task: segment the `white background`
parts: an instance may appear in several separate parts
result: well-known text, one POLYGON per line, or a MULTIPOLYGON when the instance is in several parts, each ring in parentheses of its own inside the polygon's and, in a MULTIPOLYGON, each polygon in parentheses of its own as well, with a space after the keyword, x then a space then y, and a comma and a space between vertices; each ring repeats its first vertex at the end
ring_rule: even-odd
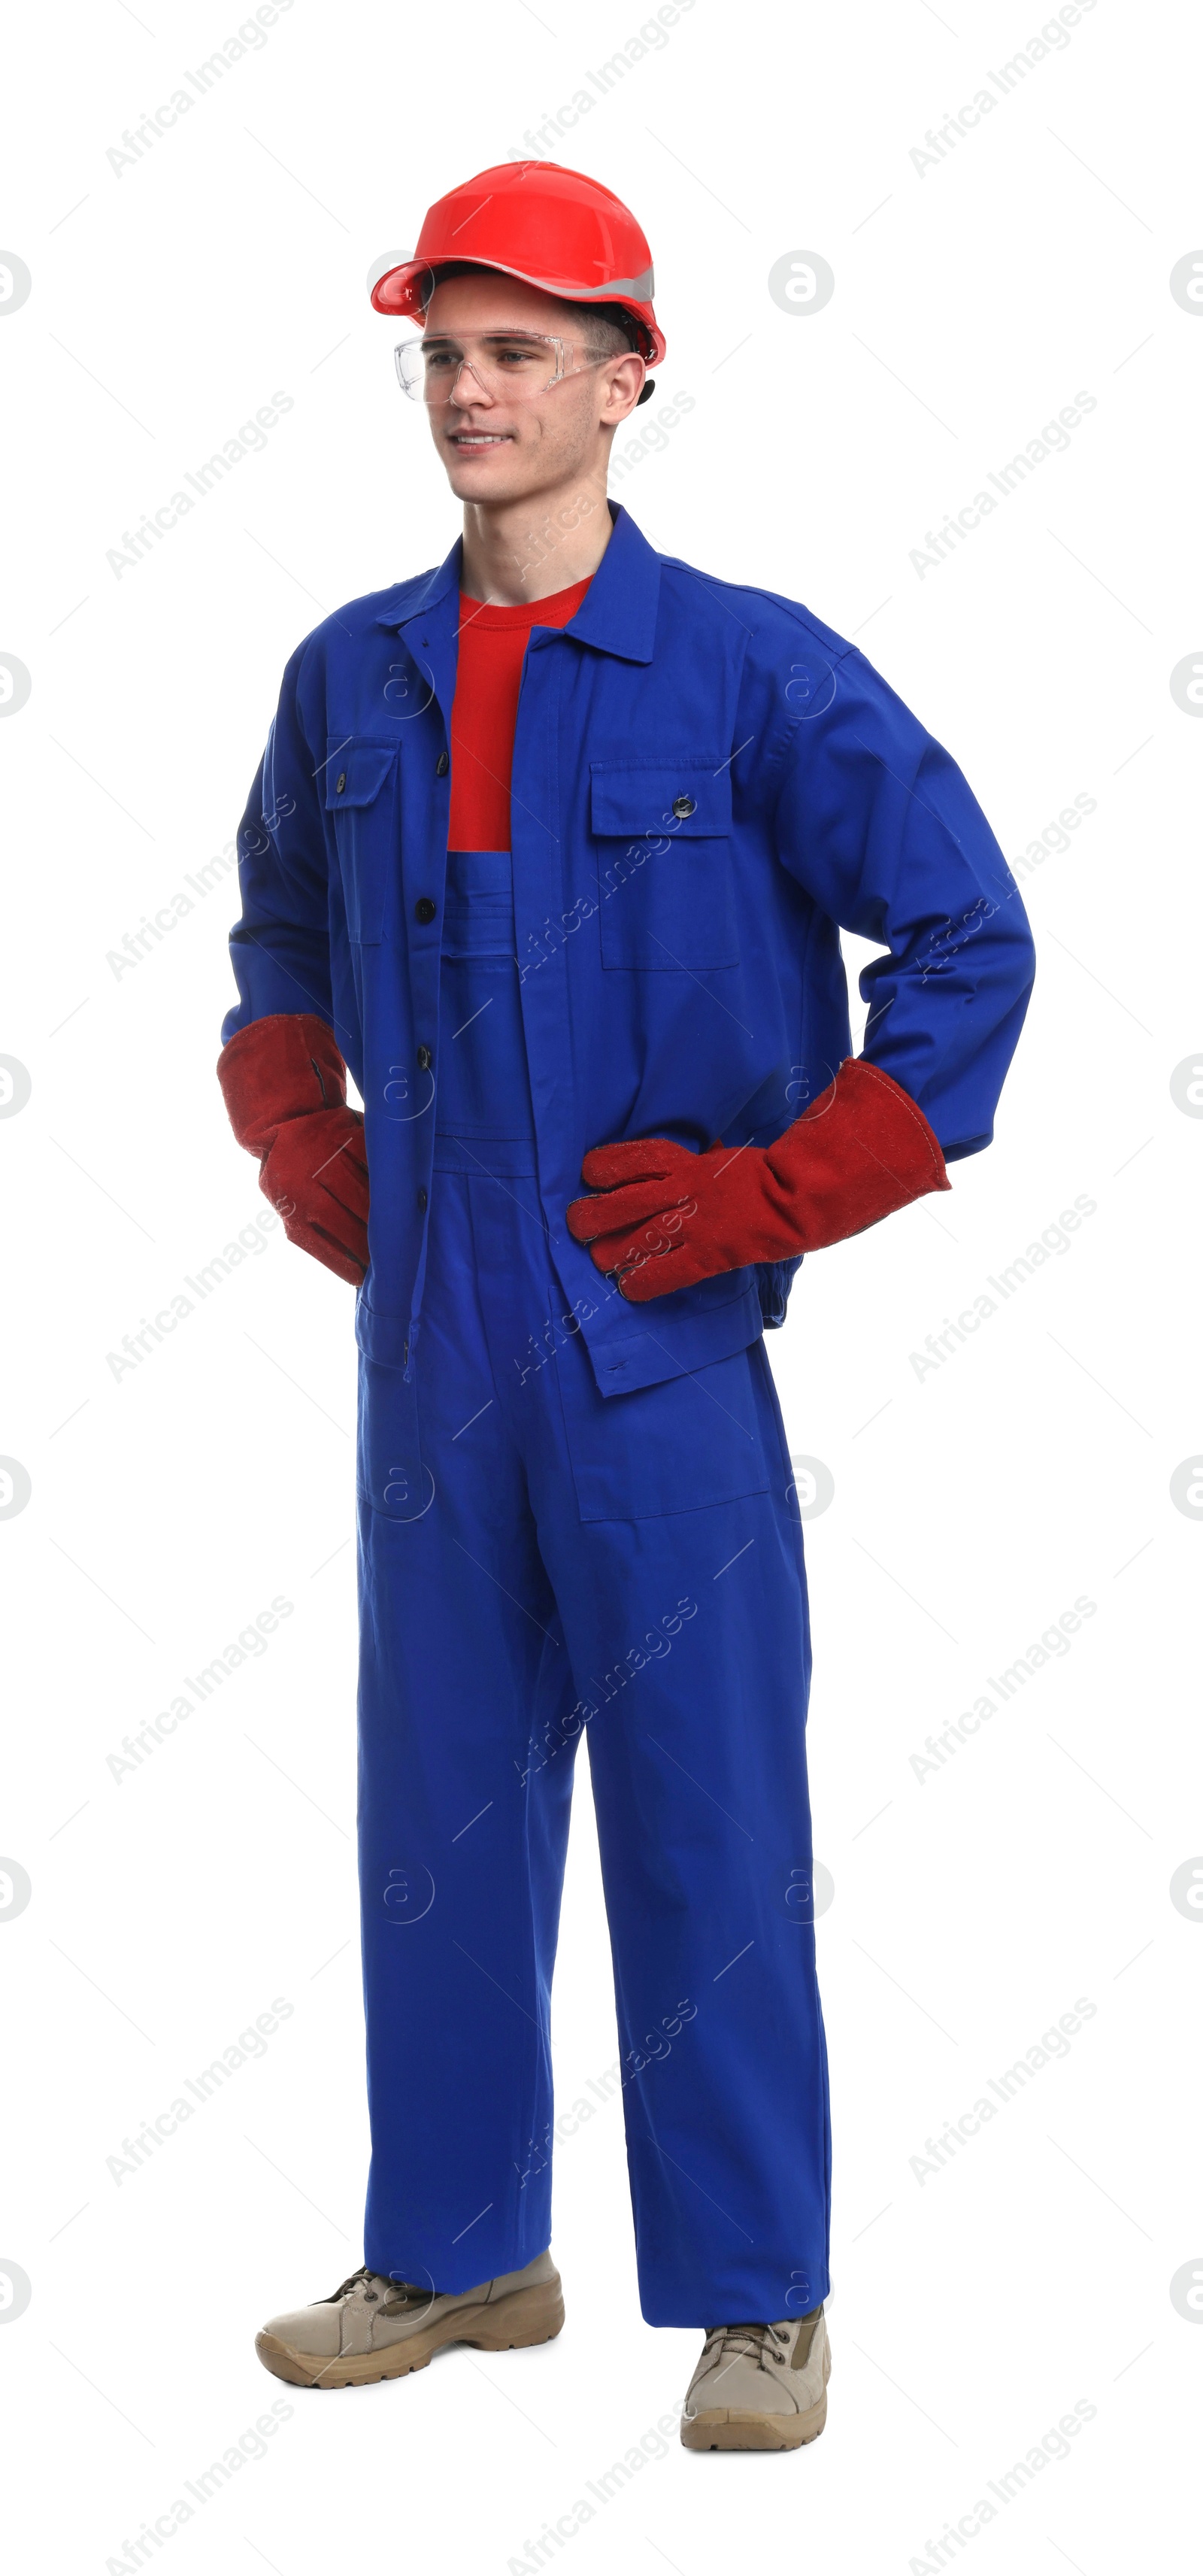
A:
MULTIPOLYGON (((1194 2071, 1203 1926, 1170 1902, 1171 1873, 1203 1848, 1191 1625, 1203 1528, 1171 1502, 1170 1478, 1198 1438, 1196 1198, 1203 1125, 1173 1102, 1170 1075, 1199 1047, 1197 821, 1203 728, 1171 698, 1170 671, 1203 646, 1196 509, 1203 315, 1171 297, 1170 268, 1199 246, 1197 52, 1185 10, 1101 0, 984 121, 921 173, 911 149, 1040 28, 1036 9, 872 0, 854 9, 695 6, 553 150, 623 194, 652 239, 668 357, 658 384, 696 407, 619 488, 652 543, 729 577, 783 590, 859 643, 963 766, 1014 863, 1078 794, 1096 810, 1025 879, 1040 975, 990 1153, 955 1168, 953 1193, 809 1264, 772 1352, 792 1446, 832 1469, 836 1499, 807 1530, 816 1645, 810 1740, 817 1845, 836 1892, 818 1927, 835 2121, 831 2416, 822 2442, 792 2457, 690 2457, 672 2440, 572 2538, 534 2543, 682 2397, 699 2339, 640 2321, 617 2104, 559 2150, 554 2245, 569 2305, 561 2340, 525 2356, 448 2355, 415 2379, 323 2401, 265 2378, 251 2339, 268 2312, 327 2293, 358 2261, 366 2146, 353 1858, 353 1355, 349 1291, 274 1236, 133 1371, 115 1379, 105 1357, 263 1208, 213 1081, 234 889, 220 887, 120 976, 108 953, 233 837, 290 649, 328 607, 442 558, 456 518, 363 279, 449 184, 510 153, 639 27, 639 12, 553 0, 432 12, 299 0, 181 122, 116 174, 105 153, 237 27, 233 10, 100 0, 22 15, 7 36, 10 189, 0 229, 34 286, 2 319, 14 564, 0 644, 32 673, 30 701, 0 726, 11 852, 1 1049, 29 1068, 32 1098, 0 1127, 10 1252, 1 1450, 28 1470, 33 1497, 3 1524, 9 1775, 0 1846, 30 1873, 33 1900, 0 1930, 7 1997, 3 2260, 30 2276, 32 2302, 2 2333, 10 2563, 22 2569, 448 2567, 907 2569, 1080 2399, 1098 2410, 1062 2459, 955 2550, 986 2570, 1181 2564, 1191 2524, 1203 2333, 1170 2302, 1170 2278, 1203 2256, 1194 2071), (268 1648, 118 1784, 107 1757, 279 1593, 295 1606, 268 1648), (293 2016, 206 2110, 119 2184, 105 2160, 278 1996, 293 2016), (294 401, 265 446, 119 579, 108 551, 279 389, 294 401), (910 2160, 1080 1996, 1097 2007, 1071 2048, 933 2178, 910 2160), (1080 390, 1097 408, 1021 489, 922 579, 909 555, 1080 390), (1081 1594, 1098 1606, 1071 1646, 929 1776, 909 1760, 1081 1594), (1096 1211, 964 1346, 920 1380, 909 1358, 1081 1193, 1096 1211), (169 2541, 125 2550, 279 2395, 294 2405, 269 2446, 169 2541), (773 262, 805 249, 835 270, 825 311, 785 313, 767 293, 773 262)), ((581 1765, 554 2016, 561 2105, 617 2053, 592 1818, 581 1765)))

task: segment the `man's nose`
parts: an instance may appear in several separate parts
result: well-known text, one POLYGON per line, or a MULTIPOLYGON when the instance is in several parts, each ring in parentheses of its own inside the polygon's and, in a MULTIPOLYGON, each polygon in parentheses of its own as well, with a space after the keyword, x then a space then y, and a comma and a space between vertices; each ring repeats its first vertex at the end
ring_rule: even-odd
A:
POLYGON ((461 407, 471 407, 481 403, 492 403, 493 397, 482 376, 477 373, 472 361, 464 357, 457 369, 449 398, 461 407))

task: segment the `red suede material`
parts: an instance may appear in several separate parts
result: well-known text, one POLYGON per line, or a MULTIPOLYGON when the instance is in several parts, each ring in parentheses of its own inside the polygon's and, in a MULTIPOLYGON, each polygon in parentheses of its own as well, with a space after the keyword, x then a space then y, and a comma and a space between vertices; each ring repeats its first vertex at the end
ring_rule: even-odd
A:
POLYGON ((356 1287, 366 1274, 369 1190, 361 1114, 346 1104, 346 1067, 330 1029, 313 1014, 278 1014, 250 1024, 231 1039, 219 1058, 218 1075, 236 1139, 260 1159, 260 1187, 282 1217, 287 1237, 356 1287))
POLYGON ((643 1302, 744 1264, 778 1261, 822 1248, 863 1230, 923 1194, 950 1188, 939 1143, 915 1102, 890 1076, 861 1059, 848 1058, 834 1081, 775 1143, 766 1148, 716 1146, 699 1155, 665 1138, 630 1141, 594 1148, 585 1158, 581 1177, 597 1195, 572 1202, 566 1220, 576 1240, 589 1243, 598 1269, 615 1276, 629 1302, 643 1302))
POLYGON ((346 1106, 285 1122, 261 1166, 260 1187, 283 1219, 286 1236, 354 1286, 361 1284, 368 1267, 367 1224, 369 1189, 360 1114, 346 1106))
POLYGON ((328 1024, 312 1014, 278 1014, 255 1021, 234 1035, 222 1051, 216 1068, 235 1136, 248 1152, 267 1153, 283 1121, 346 1102, 346 1068, 328 1024))

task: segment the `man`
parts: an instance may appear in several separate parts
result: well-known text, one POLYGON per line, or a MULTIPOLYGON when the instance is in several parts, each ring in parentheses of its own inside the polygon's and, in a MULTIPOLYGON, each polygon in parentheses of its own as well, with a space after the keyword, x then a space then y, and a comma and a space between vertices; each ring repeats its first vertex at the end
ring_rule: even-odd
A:
POLYGON ((292 1238, 358 1287, 361 1661, 359 1834, 372 2152, 363 2267, 330 2298, 273 2319, 258 2340, 265 2366, 299 2385, 341 2386, 409 2372, 451 2340, 495 2350, 553 2337, 564 2313, 549 2246, 552 2101, 548 2013, 576 1745, 587 1734, 613 1960, 641 2301, 648 2322, 706 2331, 681 2430, 690 2448, 793 2448, 825 2422, 830 2141, 824 2037, 815 1977, 804 1729, 811 1660, 799 1516, 762 1327, 779 1324, 798 1261, 947 1182, 945 1163, 984 1147, 1031 988, 1031 940, 1008 868, 959 771, 859 655, 794 604, 658 557, 604 492, 609 447, 663 356, 647 241, 607 189, 551 163, 492 168, 430 209, 414 257, 382 263, 372 302, 410 324, 396 360, 463 508, 463 535, 441 567, 340 609, 294 654, 240 836, 243 915, 231 941, 240 994, 218 1069, 232 1120, 292 1238), (852 1061, 839 926, 877 942, 864 1054, 852 1061))

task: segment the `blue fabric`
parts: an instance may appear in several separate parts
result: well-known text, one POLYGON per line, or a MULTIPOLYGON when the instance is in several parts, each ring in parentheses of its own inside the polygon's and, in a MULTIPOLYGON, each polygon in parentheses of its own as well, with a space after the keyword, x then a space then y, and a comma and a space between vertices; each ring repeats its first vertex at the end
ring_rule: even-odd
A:
MULTIPOLYGON (((579 1309, 598 1273, 563 1221, 591 1145, 657 1133, 691 1144, 770 1142, 831 1079, 850 1044, 841 924, 883 948, 861 980, 871 1008, 864 1051, 920 1103, 950 1161, 984 1146, 1032 984, 1032 946, 1020 898, 998 845, 956 766, 858 653, 789 600, 708 577, 652 550, 620 507, 611 540, 579 611, 564 630, 534 627, 527 647, 514 748, 511 833, 518 998, 536 1141, 539 1209, 564 1306, 579 1309)), ((370 1270, 360 1298, 360 1334, 405 1366, 416 1346, 424 1288, 439 1089, 449 1070, 442 938, 459 898, 447 879, 448 751, 454 685, 461 548, 439 568, 341 608, 293 656, 238 840, 243 907, 231 944, 240 997, 224 1036, 271 1012, 315 1011, 331 1025, 364 1098, 371 1189, 370 1270)), ((581 1338, 603 1396, 652 1384, 739 1352, 783 1313, 794 1265, 732 1271, 637 1309, 610 1298, 582 1321, 581 1338)))
MULTIPOLYGON (((523 1145, 525 1152, 503 1156, 505 1169, 537 1173, 534 1118, 527 1068, 516 953, 511 853, 452 850, 448 854, 440 992, 440 1075, 435 1104, 436 1159, 440 1140, 455 1136, 464 1148, 460 1168, 473 1169, 472 1149, 485 1144, 523 1145)), ((490 1155, 490 1169, 502 1168, 490 1155)))
POLYGON ((810 1663, 802 1548, 786 1449, 763 1341, 669 1382, 604 1400, 551 1260, 536 1178, 515 1175, 506 1148, 473 1139, 474 1175, 460 1167, 461 1139, 435 1144, 423 1333, 411 1376, 361 1350, 359 1851, 372 2153, 364 2257, 375 2270, 453 2292, 526 2264, 550 2241, 554 2120, 563 2153, 588 2120, 625 2121, 642 2309, 649 2323, 681 2326, 804 2313, 826 2294, 830 2155, 824 2039, 815 1974, 804 1726, 810 1663), (619 2066, 553 2098, 549 2009, 575 1756, 587 1737, 614 1967, 619 2066))
MULTIPOLYGON (((372 2159, 365 2226, 365 2258, 376 2270, 451 2291, 523 2266, 550 2242, 553 2123, 565 2144, 593 2117, 625 2115, 642 2307, 651 2324, 693 2325, 804 2312, 826 2293, 830 2162, 824 2041, 815 1974, 804 1732, 810 1652, 801 1539, 779 1413, 762 1341, 669 1382, 604 1400, 553 1264, 542 1210, 513 941, 509 853, 450 852, 442 971, 443 1077, 438 1096, 422 1343, 409 1373, 374 1354, 369 1310, 360 1307, 360 1874, 372 2159), (575 1757, 587 1736, 614 1964, 620 2055, 574 2095, 553 2095, 549 2008, 575 1757)), ((594 1273, 584 1304, 592 1317, 616 1291, 594 1273)))

